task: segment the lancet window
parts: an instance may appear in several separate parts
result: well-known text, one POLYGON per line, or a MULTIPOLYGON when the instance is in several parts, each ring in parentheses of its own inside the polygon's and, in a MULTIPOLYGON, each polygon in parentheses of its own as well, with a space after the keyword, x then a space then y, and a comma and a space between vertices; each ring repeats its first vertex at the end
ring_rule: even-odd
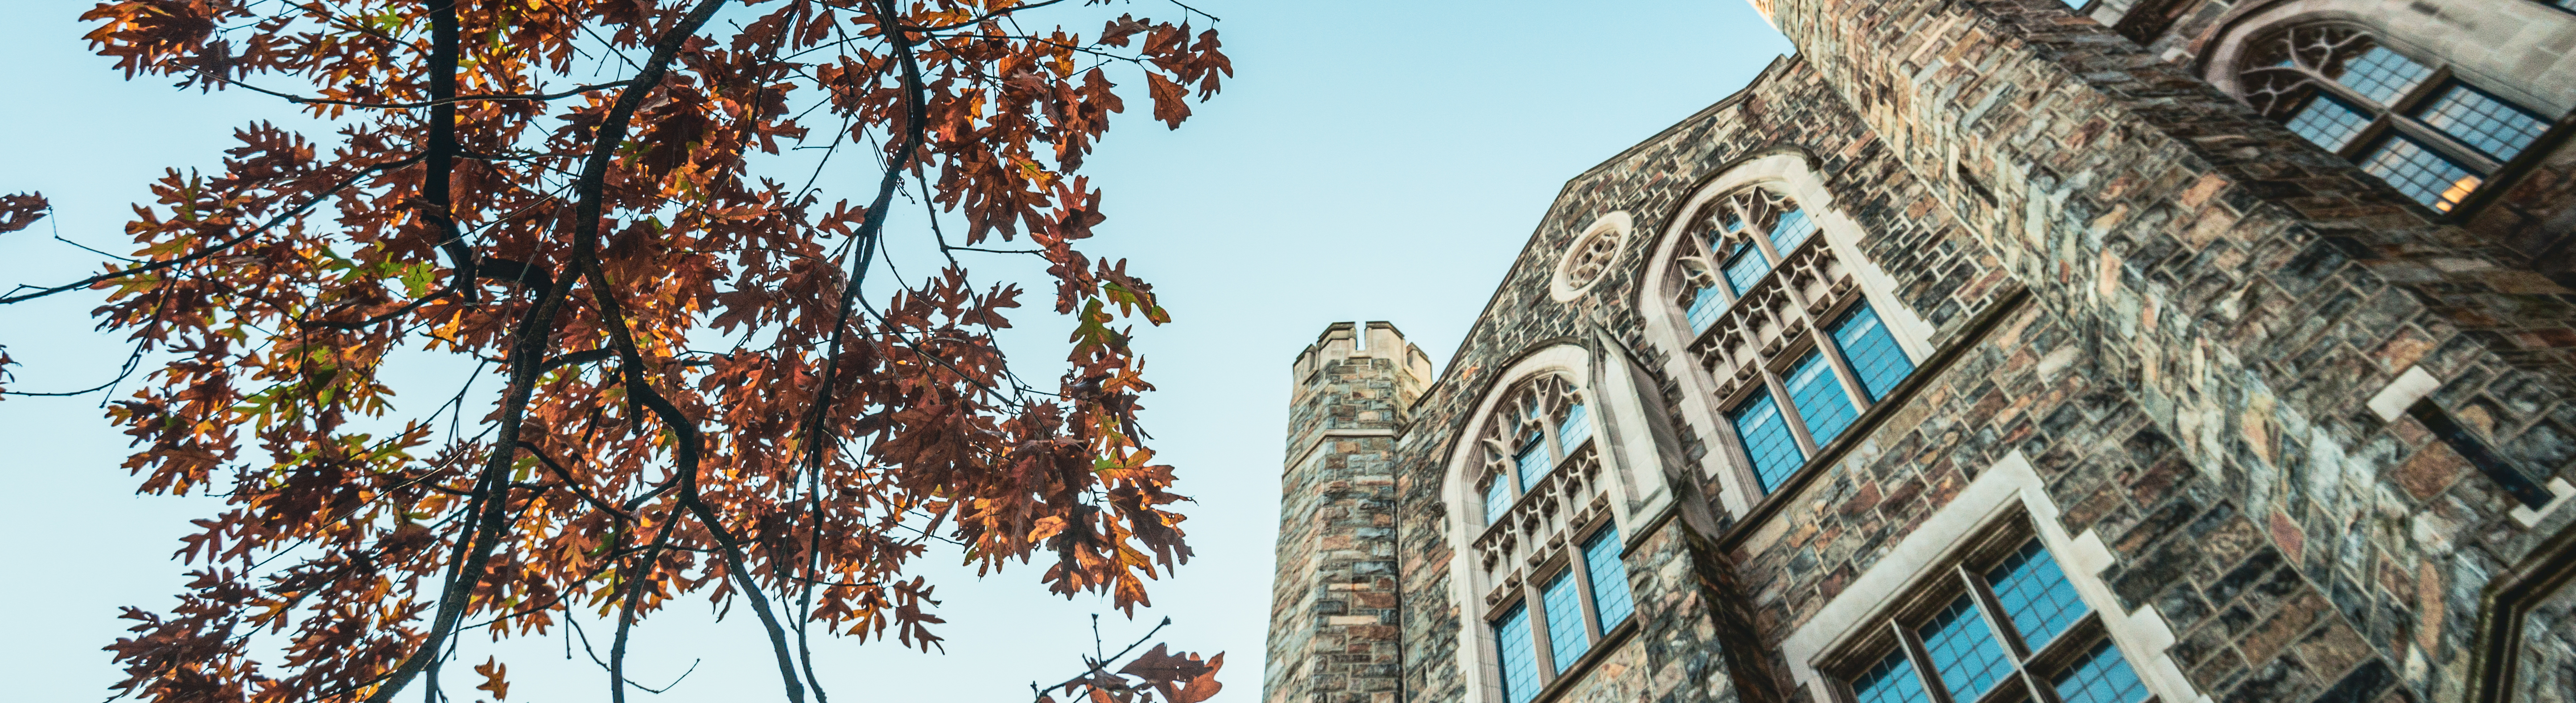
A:
POLYGON ((1495 677, 1490 683, 1504 703, 1526 703, 1570 670, 1629 618, 1634 609, 1616 525, 1610 520, 1602 457, 1594 428, 1599 419, 1571 376, 1546 372, 1512 388, 1489 411, 1475 439, 1476 492, 1483 497, 1482 530, 1469 551, 1482 569, 1484 626, 1489 630, 1495 677))
POLYGON ((1975 703, 1979 701, 2059 701, 2063 703, 2144 703, 2155 698, 2109 638, 2100 616, 2088 609, 2058 562, 2025 526, 1990 535, 1976 548, 1900 598, 1900 605, 1839 658, 1845 670, 1839 699, 1853 703, 1975 703))
POLYGON ((2292 27, 2254 42, 2242 66, 2243 98, 2257 110, 2288 125, 2293 132, 2352 161, 2425 206, 2444 212, 2452 211, 2502 167, 2529 149, 2548 128, 2551 118, 2459 79, 2442 62, 2399 50, 2362 27, 2329 23, 2292 27))
POLYGON ((1811 457, 1847 430, 1867 408, 1885 398, 1915 367, 1856 284, 1854 274, 1818 231, 1818 221, 1789 197, 1764 184, 1745 188, 1715 199, 1697 215, 1687 246, 1677 252, 1672 279, 1681 281, 1675 299, 1692 337, 1689 349, 1717 384, 1720 416, 1733 431, 1741 483, 1764 495, 1780 487, 1811 457))

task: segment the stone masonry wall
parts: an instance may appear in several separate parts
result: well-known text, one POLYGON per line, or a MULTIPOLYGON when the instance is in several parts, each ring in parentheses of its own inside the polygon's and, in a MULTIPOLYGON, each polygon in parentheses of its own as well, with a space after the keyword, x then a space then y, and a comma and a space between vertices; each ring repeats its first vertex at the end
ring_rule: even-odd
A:
MULTIPOLYGON (((1959 182, 1932 181, 1984 242, 2072 332, 2099 344, 2086 355, 2143 407, 2160 442, 2175 445, 2233 517, 2180 523, 2198 541, 2225 532, 2251 541, 2227 551, 2123 540, 2112 576, 2217 572, 2226 596, 2237 573, 2280 587, 2288 601, 2238 605, 2205 602, 2226 628, 2187 636, 2176 652, 2234 672, 2228 654, 2243 658, 2243 675, 2196 670, 2219 699, 2305 698, 2387 672, 2420 698, 2456 699, 2465 685, 2477 593, 2489 574, 2519 560, 2567 514, 2530 531, 2504 517, 2511 502, 2411 417, 2382 423, 2363 403, 2409 367, 2419 366, 2444 383, 2433 400, 2465 421, 2502 459, 2538 476, 2576 474, 2576 407, 2569 404, 2576 318, 2566 293, 2493 242, 2421 219, 2395 192, 2056 2, 2000 0, 1781 0, 1774 21, 1810 55, 1915 173, 1990 173, 1978 190, 1959 182), (2368 634, 2373 656, 2346 672, 2314 670, 2274 636, 2246 637, 2284 603, 2313 621, 2289 629, 2337 626, 2368 634), (2216 565, 2209 557, 2234 551, 2243 561, 2216 565)), ((2121 594, 2140 606, 2177 594, 2134 587, 2121 594)))
POLYGON ((1397 630, 1393 485, 1395 432, 1404 425, 1405 407, 1420 391, 1429 364, 1390 327, 1379 322, 1366 331, 1377 349, 1357 350, 1351 323, 1335 324, 1301 356, 1282 484, 1281 521, 1263 698, 1271 703, 1395 703, 1400 646, 1397 630))

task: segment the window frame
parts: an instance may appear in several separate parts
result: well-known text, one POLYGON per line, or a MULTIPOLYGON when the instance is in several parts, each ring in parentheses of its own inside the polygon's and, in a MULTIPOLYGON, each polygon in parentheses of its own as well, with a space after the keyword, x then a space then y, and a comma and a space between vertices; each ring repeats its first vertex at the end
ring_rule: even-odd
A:
MULTIPOLYGON (((1477 613, 1483 639, 1491 643, 1483 654, 1497 658, 1485 685, 1501 695, 1497 700, 1508 703, 1512 700, 1502 662, 1508 657, 1495 624, 1517 606, 1529 606, 1524 610, 1531 633, 1532 660, 1538 682, 1529 701, 1545 700, 1567 680, 1580 679, 1589 666, 1618 645, 1639 619, 1631 592, 1631 615, 1604 629, 1599 611, 1599 590, 1585 561, 1582 545, 1618 528, 1614 521, 1604 515, 1566 533, 1579 536, 1567 540, 1529 572, 1532 577, 1503 586, 1509 594, 1477 613), (1586 638, 1585 648, 1562 662, 1557 661, 1550 617, 1545 606, 1544 587, 1558 577, 1574 580, 1576 608, 1583 623, 1580 631, 1586 638)), ((1624 575, 1627 568, 1623 559, 1620 568, 1624 575)))
MULTIPOLYGON (((1739 485, 1749 488, 1747 504, 1757 504, 1779 492, 1779 488, 1790 485, 1796 476, 1814 470, 1815 460, 1837 441, 1848 438, 1863 416, 1890 398, 1870 399, 1857 371, 1828 328, 1861 304, 1879 309, 1865 292, 1835 303, 1811 318, 1777 354, 1766 354, 1758 368, 1759 384, 1747 384, 1713 400, 1713 409, 1720 420, 1725 470, 1733 475, 1739 485), (1797 467, 1782 476, 1779 486, 1764 486, 1746 444, 1728 419, 1755 395, 1757 390, 1768 393, 1801 454, 1797 467), (1798 408, 1788 386, 1789 372, 1810 352, 1819 354, 1831 371, 1854 415, 1837 437, 1818 442, 1803 411, 1798 408)), ((1900 342, 1894 351, 1906 357, 1909 378, 1925 361, 1913 355, 1900 342)), ((1881 326, 1888 324, 1882 315, 1881 326)))
MULTIPOLYGON (((1582 408, 1584 422, 1589 431, 1572 447, 1564 447, 1561 436, 1562 421, 1552 416, 1534 420, 1539 436, 1536 441, 1549 455, 1545 470, 1532 477, 1542 479, 1563 470, 1589 446, 1596 455, 1602 453, 1599 447, 1604 428, 1592 392, 1570 374, 1549 372, 1518 380, 1502 397, 1507 405, 1523 393, 1534 392, 1530 386, 1553 378, 1566 385, 1568 392, 1576 400, 1571 406, 1582 408)), ((1473 487, 1480 498, 1497 482, 1507 485, 1507 496, 1501 512, 1508 513, 1528 495, 1529 487, 1518 469, 1523 444, 1515 443, 1499 462, 1490 457, 1495 447, 1481 446, 1475 449, 1476 459, 1484 467, 1473 487)), ((1514 433, 1533 421, 1518 415, 1518 407, 1499 408, 1486 422, 1510 421, 1514 433)), ((1484 507, 1478 507, 1482 518, 1478 530, 1492 529, 1502 516, 1484 507)))
POLYGON ((1854 683, 1892 653, 1902 651, 1926 696, 1926 703, 2063 703, 2055 689, 2056 679, 2104 643, 2140 680, 2147 697, 2133 703, 2164 703, 2159 693, 2146 684, 2140 666, 2119 649, 2102 611, 2079 598, 2086 611, 2040 647, 2032 648, 2010 617, 1985 574, 2034 540, 2072 586, 2074 571, 2055 550, 2049 549, 2026 511, 2017 510, 1963 542, 1966 546, 1938 560, 1919 579, 1902 587, 1886 608, 1868 618, 1862 632, 1841 643, 1816 665, 1831 703, 1861 703, 1854 683), (1963 700, 1953 695, 1921 639, 1920 629, 1964 594, 1972 602, 1973 613, 2006 654, 2010 672, 1976 698, 1963 700))
MULTIPOLYGON (((2515 181, 2526 165, 2554 150, 2552 134, 2573 115, 2551 116, 2460 76, 2453 62, 2418 48, 2384 30, 2351 21, 2330 20, 2297 23, 2262 31, 2249 40, 2253 47, 2233 70, 2238 99, 2252 105, 2255 75, 2288 71, 2304 78, 2268 106, 2254 106, 2264 117, 2285 125, 2317 99, 2330 99, 2366 117, 2365 125, 2339 148, 2315 145, 2358 167, 2399 135, 2479 178, 2479 184, 2444 208, 2406 197, 2402 200, 2442 218, 2466 219, 2515 181), (2325 74, 2324 66, 2299 65, 2289 68, 2249 65, 2282 42, 2290 42, 2294 32, 2339 30, 2357 33, 2371 44, 2428 69, 2411 88, 2383 103, 2325 74), (2540 121, 2544 130, 2513 157, 2500 159, 2429 123, 2417 113, 2427 109, 2438 96, 2453 88, 2476 92, 2497 103, 2540 121)), ((2369 174, 2394 188, 2395 184, 2375 174, 2369 174)), ((2329 64, 2338 56, 2329 52, 2329 64)))

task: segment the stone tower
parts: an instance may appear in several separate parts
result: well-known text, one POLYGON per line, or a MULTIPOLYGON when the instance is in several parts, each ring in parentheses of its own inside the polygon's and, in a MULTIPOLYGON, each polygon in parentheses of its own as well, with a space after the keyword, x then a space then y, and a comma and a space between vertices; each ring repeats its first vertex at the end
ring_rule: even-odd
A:
POLYGON ((1334 323, 1296 359, 1282 487, 1281 517, 1264 697, 1274 703, 1393 703, 1400 669, 1396 567, 1395 455, 1397 438, 1408 421, 1408 408, 1434 377, 1431 361, 1387 322, 1334 323))

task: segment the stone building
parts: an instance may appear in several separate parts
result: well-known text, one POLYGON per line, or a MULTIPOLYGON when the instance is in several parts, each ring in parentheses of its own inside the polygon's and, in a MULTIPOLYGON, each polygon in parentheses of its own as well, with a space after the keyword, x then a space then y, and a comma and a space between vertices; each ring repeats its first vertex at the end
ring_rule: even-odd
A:
POLYGON ((1753 0, 1801 52, 1773 63, 1751 85, 1569 181, 1454 356, 1437 366, 1386 323, 1332 326, 1296 360, 1265 698, 1276 703, 1696 701, 1893 703, 2576 702, 2576 364, 2576 298, 2568 241, 2576 225, 2576 0, 1869 0, 1753 0))

